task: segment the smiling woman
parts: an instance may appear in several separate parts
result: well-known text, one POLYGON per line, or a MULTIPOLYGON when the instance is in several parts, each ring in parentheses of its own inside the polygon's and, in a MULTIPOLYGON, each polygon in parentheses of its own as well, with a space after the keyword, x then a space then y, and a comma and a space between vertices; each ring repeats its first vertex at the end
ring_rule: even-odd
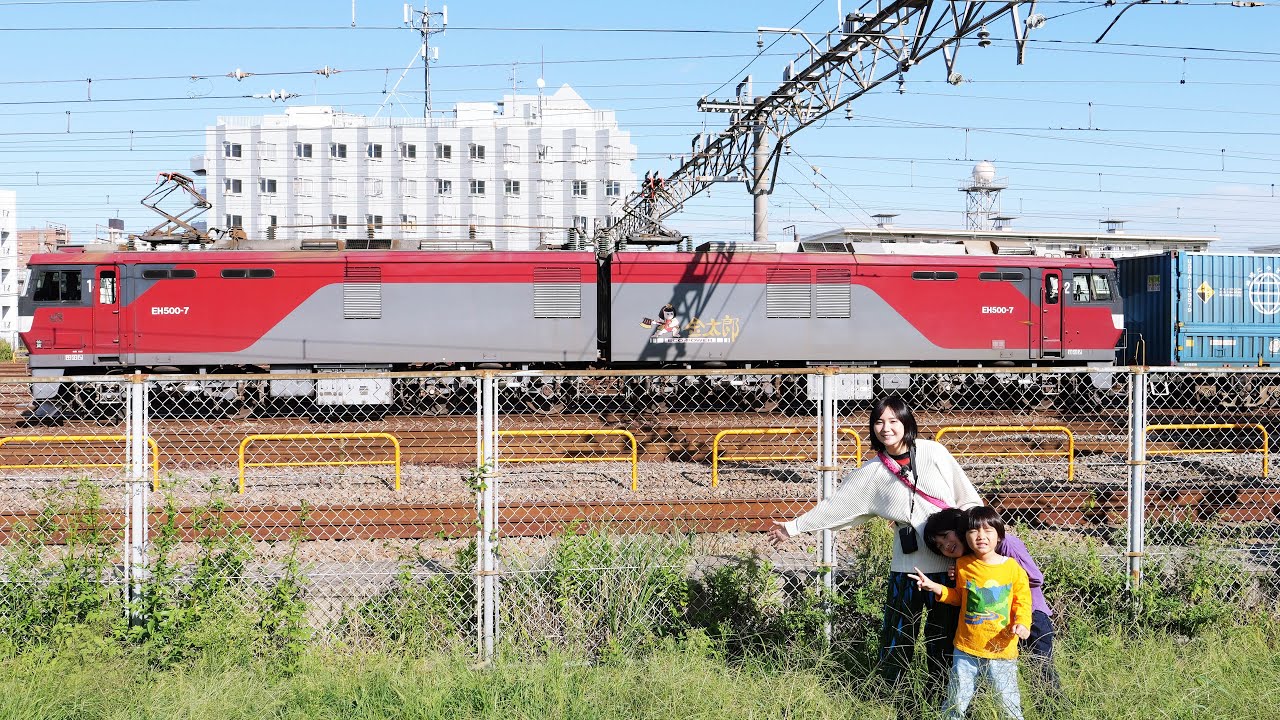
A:
POLYGON ((918 427, 911 409, 898 395, 881 398, 870 411, 867 430, 876 456, 844 477, 836 493, 793 521, 777 523, 769 538, 777 546, 798 533, 856 527, 877 516, 896 523, 888 591, 884 609, 879 655, 879 672, 893 686, 903 680, 922 624, 929 668, 930 696, 940 700, 942 679, 950 666, 951 642, 958 619, 957 608, 938 602, 932 593, 920 591, 910 573, 917 567, 936 582, 946 583, 949 560, 918 543, 929 517, 944 509, 982 505, 976 490, 952 455, 939 443, 917 438, 918 427))

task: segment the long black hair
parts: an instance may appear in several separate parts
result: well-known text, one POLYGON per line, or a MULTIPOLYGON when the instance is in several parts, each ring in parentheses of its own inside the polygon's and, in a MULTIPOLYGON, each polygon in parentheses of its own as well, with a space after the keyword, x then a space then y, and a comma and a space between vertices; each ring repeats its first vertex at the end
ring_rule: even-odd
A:
POLYGON ((918 434, 918 426, 910 407, 897 395, 891 395, 882 398, 874 404, 870 412, 868 424, 868 431, 872 448, 878 452, 885 452, 886 448, 875 431, 875 425, 886 409, 891 411, 896 418, 900 420, 903 426, 904 441, 908 448, 913 448, 918 434))

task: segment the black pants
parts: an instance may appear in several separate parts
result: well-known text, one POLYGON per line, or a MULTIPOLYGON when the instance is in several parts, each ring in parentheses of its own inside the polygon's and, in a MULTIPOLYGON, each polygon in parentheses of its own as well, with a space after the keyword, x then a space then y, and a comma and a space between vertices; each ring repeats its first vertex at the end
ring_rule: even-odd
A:
MULTIPOLYGON (((927 692, 933 699, 941 699, 950 669, 954 638, 959 618, 959 607, 939 602, 933 592, 918 589, 909 573, 891 572, 884 612, 879 651, 879 672, 891 686, 898 685, 909 667, 912 653, 923 625, 928 674, 927 692)), ((946 585, 952 582, 945 571, 926 575, 933 581, 946 585)))
POLYGON ((1040 611, 1033 611, 1029 638, 1019 645, 1024 662, 1031 671, 1030 678, 1032 682, 1039 684, 1039 690, 1054 698, 1060 692, 1060 681, 1053 663, 1053 644, 1055 632, 1051 617, 1040 611))

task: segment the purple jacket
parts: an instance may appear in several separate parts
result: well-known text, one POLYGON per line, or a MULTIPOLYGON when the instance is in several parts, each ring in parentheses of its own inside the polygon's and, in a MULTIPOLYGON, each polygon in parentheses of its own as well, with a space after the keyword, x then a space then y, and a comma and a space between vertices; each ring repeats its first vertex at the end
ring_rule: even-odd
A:
POLYGON ((1015 536, 1006 534, 1004 539, 999 542, 996 549, 998 554, 1015 560, 1024 570, 1028 576, 1032 600, 1032 611, 1039 611, 1050 617, 1053 614, 1045 599, 1042 588, 1044 578, 1043 573, 1030 555, 1024 543, 1015 536))

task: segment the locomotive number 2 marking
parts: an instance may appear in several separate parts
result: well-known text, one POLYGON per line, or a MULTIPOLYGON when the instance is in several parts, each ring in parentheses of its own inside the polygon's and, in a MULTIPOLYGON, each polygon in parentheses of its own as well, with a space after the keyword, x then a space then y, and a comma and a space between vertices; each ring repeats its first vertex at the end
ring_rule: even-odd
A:
POLYGON ((1000 315, 1009 314, 1013 314, 1015 309, 1013 306, 984 306, 980 309, 982 314, 996 314, 1000 315))
POLYGON ((188 314, 189 306, 155 306, 151 308, 151 315, 184 315, 188 314))

